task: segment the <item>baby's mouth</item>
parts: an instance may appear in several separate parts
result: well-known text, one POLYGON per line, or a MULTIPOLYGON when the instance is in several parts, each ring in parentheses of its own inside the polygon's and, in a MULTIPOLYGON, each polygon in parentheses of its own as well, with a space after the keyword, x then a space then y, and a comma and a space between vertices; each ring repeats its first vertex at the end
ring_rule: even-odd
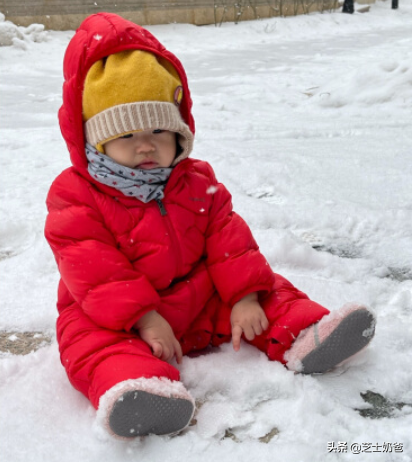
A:
POLYGON ((156 167, 157 165, 156 161, 148 160, 137 165, 135 168, 142 169, 151 169, 156 167))

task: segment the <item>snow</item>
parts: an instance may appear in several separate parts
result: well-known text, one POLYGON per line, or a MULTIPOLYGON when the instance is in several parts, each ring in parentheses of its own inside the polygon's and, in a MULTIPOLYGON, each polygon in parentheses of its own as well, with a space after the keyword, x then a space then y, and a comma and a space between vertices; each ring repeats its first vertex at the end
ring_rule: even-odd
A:
MULTIPOLYGON (((97 430, 96 413, 86 399, 71 387, 61 366, 56 341, 26 356, 0 355, 0 446, 3 459, 16 462, 65 461, 249 461, 342 461, 407 462, 412 460, 412 263, 412 138, 411 134, 412 70, 412 0, 401 0, 399 10, 391 10, 389 2, 376 2, 367 14, 320 14, 205 27, 173 24, 148 28, 182 61, 188 73, 197 128, 194 156, 207 160, 232 193, 236 210, 246 219, 270 265, 319 302, 334 310, 351 300, 372 306, 377 318, 376 335, 370 347, 349 363, 324 376, 297 376, 244 343, 237 354, 229 344, 204 356, 185 357, 180 368, 183 382, 199 404, 197 423, 179 437, 152 437, 122 443, 97 430), (407 403, 390 418, 372 419, 362 417, 357 410, 369 407, 359 394, 371 389, 393 403, 407 403), (352 455, 351 443, 403 443, 403 452, 352 455), (328 442, 348 442, 347 453, 328 452, 328 442), (266 444, 259 439, 272 432, 273 438, 266 444)), ((52 254, 43 237, 46 193, 57 173, 71 164, 59 130, 56 114, 61 102, 63 54, 73 32, 47 32, 48 41, 24 40, 24 46, 0 46, 0 100, 0 168, 3 173, 0 191, 0 281, 1 307, 0 330, 12 332, 42 331, 53 335, 56 317, 55 305, 58 277, 52 254)), ((0 31, 8 26, 0 19, 0 31)))
POLYGON ((27 43, 32 42, 40 42, 48 40, 48 33, 44 31, 44 26, 40 24, 33 24, 28 27, 20 27, 9 21, 6 21, 4 15, 0 12, 0 46, 12 46, 23 50, 27 50, 27 43))

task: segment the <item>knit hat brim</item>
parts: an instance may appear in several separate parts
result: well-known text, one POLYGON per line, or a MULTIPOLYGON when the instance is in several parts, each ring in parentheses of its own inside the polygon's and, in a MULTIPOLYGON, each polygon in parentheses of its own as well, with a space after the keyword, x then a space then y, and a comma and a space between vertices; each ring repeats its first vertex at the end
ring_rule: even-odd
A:
POLYGON ((129 133, 140 131, 154 130, 159 129, 179 133, 178 141, 182 151, 173 163, 173 165, 188 157, 193 148, 193 143, 194 137, 188 126, 183 122, 178 108, 175 104, 167 102, 151 101, 143 101, 117 105, 100 112, 85 122, 85 134, 87 142, 96 147, 101 147, 107 142, 129 133))

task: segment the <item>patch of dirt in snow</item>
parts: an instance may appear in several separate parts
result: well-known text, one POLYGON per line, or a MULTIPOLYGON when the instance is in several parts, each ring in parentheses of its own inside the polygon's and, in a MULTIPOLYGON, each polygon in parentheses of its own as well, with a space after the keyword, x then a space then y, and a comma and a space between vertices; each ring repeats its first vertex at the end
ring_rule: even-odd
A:
POLYGON ((14 332, 0 331, 0 352, 7 352, 16 355, 25 355, 42 347, 51 343, 51 337, 48 335, 41 332, 14 332))
POLYGON ((272 439, 273 437, 277 436, 280 432, 275 426, 269 433, 259 438, 259 441, 263 443, 269 443, 272 439))
MULTIPOLYGON (((258 441, 262 443, 268 444, 272 439, 280 433, 280 432, 275 426, 270 432, 263 436, 258 438, 258 441)), ((222 440, 227 438, 231 439, 235 442, 237 443, 241 443, 242 442, 231 429, 227 429, 224 436, 223 436, 222 440)))
POLYGON ((4 250, 4 251, 0 249, 0 261, 4 260, 13 256, 14 255, 13 252, 6 250, 4 250))
POLYGON ((362 399, 371 407, 364 409, 356 409, 362 417, 376 419, 391 417, 395 417, 396 410, 401 410, 405 406, 409 406, 411 405, 406 403, 400 402, 393 402, 389 400, 380 394, 369 390, 366 392, 361 394, 362 399))
POLYGON ((390 279, 395 280, 399 282, 403 282, 408 280, 412 280, 412 272, 411 268, 405 267, 388 267, 388 273, 384 276, 390 279))
POLYGON ((265 184, 260 187, 255 189, 246 191, 246 194, 250 197, 260 199, 271 204, 275 204, 280 205, 286 202, 286 197, 276 193, 274 187, 270 185, 265 185, 265 184))
POLYGON ((316 251, 326 252, 331 254, 342 258, 355 259, 362 257, 362 251, 354 245, 336 242, 337 243, 331 243, 328 245, 312 245, 313 249, 318 250, 316 251))
POLYGON ((304 233, 295 233, 301 240, 307 243, 315 250, 321 252, 326 252, 338 257, 350 259, 357 259, 363 257, 363 249, 358 245, 346 238, 334 238, 333 241, 326 241, 324 237, 315 234, 311 232, 305 231, 304 233))

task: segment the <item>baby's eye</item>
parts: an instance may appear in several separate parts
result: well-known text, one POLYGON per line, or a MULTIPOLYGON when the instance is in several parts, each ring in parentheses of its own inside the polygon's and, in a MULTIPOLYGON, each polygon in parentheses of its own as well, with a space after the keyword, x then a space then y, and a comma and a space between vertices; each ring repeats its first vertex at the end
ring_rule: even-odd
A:
POLYGON ((162 133, 165 131, 161 129, 156 129, 151 133, 156 134, 162 133))
POLYGON ((133 134, 131 133, 129 134, 127 134, 120 137, 120 138, 125 139, 133 137, 133 134))

